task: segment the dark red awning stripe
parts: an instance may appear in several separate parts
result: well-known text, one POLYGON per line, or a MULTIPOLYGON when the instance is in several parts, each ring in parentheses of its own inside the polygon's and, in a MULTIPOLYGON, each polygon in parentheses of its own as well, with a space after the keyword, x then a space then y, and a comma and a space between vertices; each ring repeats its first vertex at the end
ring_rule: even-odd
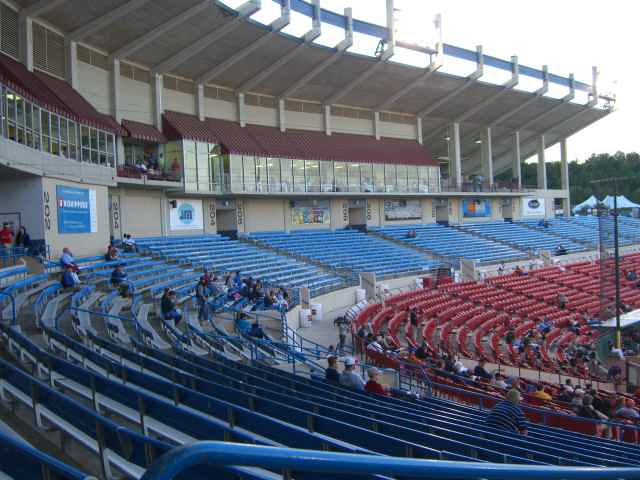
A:
POLYGON ((122 121, 122 125, 130 137, 139 140, 162 144, 167 143, 167 139, 165 135, 152 125, 125 119, 122 121))

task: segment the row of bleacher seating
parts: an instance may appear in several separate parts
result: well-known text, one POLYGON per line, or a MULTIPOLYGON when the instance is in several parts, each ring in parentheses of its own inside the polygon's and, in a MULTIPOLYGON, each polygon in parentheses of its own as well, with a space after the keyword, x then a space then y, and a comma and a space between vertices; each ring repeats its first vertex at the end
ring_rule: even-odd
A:
POLYGON ((320 268, 260 248, 252 244, 230 239, 221 235, 208 235, 206 236, 185 238, 181 237, 167 237, 159 239, 140 239, 137 244, 141 250, 150 252, 167 260, 190 264, 195 267, 206 268, 212 271, 230 273, 240 270, 242 276, 249 276, 263 281, 266 285, 279 286, 290 288, 305 286, 309 287, 313 297, 324 291, 335 289, 345 284, 339 276, 324 272, 320 268))
POLYGON ((424 272, 436 268, 438 264, 415 251, 355 230, 346 229, 333 231, 325 230, 282 232, 261 232, 251 233, 249 237, 265 245, 315 261, 333 268, 350 270, 356 272, 375 272, 378 278, 395 275, 424 272))
POLYGON ((481 238, 455 228, 437 224, 429 225, 413 225, 374 227, 370 229, 392 239, 428 250, 438 255, 458 259, 463 258, 483 262, 512 261, 528 257, 525 253, 509 246, 493 241, 481 238), (416 238, 410 238, 406 235, 412 231, 416 232, 416 238))

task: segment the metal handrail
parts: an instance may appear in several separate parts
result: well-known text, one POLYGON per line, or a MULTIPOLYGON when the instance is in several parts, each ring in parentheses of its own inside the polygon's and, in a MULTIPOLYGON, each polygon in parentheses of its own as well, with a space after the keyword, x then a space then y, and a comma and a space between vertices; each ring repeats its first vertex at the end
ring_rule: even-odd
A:
POLYGON ((11 326, 16 325, 17 321, 16 310, 16 304, 15 297, 11 294, 7 292, 1 291, 0 292, 0 296, 5 296, 9 298, 12 306, 12 313, 11 326))
POLYGON ((184 445, 173 449, 161 457, 146 471, 141 480, 169 480, 190 468, 198 465, 259 467, 263 468, 290 471, 302 471, 331 474, 364 475, 387 475, 395 477, 427 478, 439 480, 464 478, 502 480, 506 479, 525 480, 537 480, 541 478, 556 480, 603 480, 640 479, 640 468, 608 468, 519 465, 418 459, 319 451, 228 443, 209 441, 205 441, 184 445))

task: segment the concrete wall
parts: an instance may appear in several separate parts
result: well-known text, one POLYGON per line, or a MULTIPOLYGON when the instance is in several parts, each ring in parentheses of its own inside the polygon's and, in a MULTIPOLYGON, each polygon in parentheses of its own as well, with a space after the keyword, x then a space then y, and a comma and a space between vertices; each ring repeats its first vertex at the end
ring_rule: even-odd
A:
POLYGON ((238 121, 238 108, 237 103, 218 100, 205 97, 205 112, 208 117, 218 118, 233 121, 238 121))
POLYGON ((110 73, 104 70, 78 60, 78 91, 99 111, 106 114, 111 114, 110 101, 110 73))
POLYGON ((331 119, 331 128, 332 132, 339 133, 361 134, 366 135, 374 135, 373 127, 373 123, 371 120, 363 119, 356 119, 333 116, 331 119))
POLYGON ((119 107, 123 118, 149 124, 153 124, 153 115, 152 92, 151 85, 149 84, 137 81, 120 76, 120 103, 119 107))
POLYGON ((381 213, 382 209, 383 203, 381 199, 367 199, 366 208, 366 223, 367 227, 376 227, 381 226, 383 221, 381 213))
MULTIPOLYGON (((39 177, 29 177, 6 179, 0 179, 0 216, 18 214, 19 216, 20 225, 25 227, 33 240, 43 240, 45 235, 44 228, 45 223, 42 184, 42 179, 39 177)), ((54 213, 50 204, 48 214, 49 218, 54 213)))
POLYGON ((398 123, 384 122, 380 121, 379 124, 380 132, 380 136, 383 137, 401 138, 410 139, 416 139, 416 126, 413 124, 402 124, 398 123))
POLYGON ((278 113, 277 109, 246 105, 245 107, 246 121, 249 124, 253 124, 274 127, 278 126, 278 113))
POLYGON ((110 239, 108 196, 108 188, 103 186, 64 181, 51 178, 43 178, 42 182, 45 213, 48 206, 51 212, 48 223, 45 227, 45 240, 52 248, 52 254, 55 258, 60 255, 63 247, 69 247, 76 256, 84 256, 95 255, 105 252, 110 239), (62 234, 58 233, 56 186, 60 185, 96 190, 97 223, 97 232, 82 234, 62 234))
POLYGON ((285 215, 290 211, 288 207, 288 201, 283 199, 252 199, 244 201, 245 215, 245 230, 247 233, 264 231, 284 231, 286 227, 285 215))
POLYGON ((218 222, 216 208, 216 201, 213 199, 203 199, 203 210, 204 232, 207 234, 213 234, 217 233, 217 224, 218 222))
POLYGON ((195 95, 180 92, 164 88, 163 91, 163 108, 166 110, 175 111, 191 115, 195 114, 195 95))
POLYGON ((324 123, 323 116, 319 114, 308 113, 304 112, 286 111, 285 116, 285 124, 287 128, 295 128, 319 131, 324 131, 324 123))
POLYGON ((348 199, 331 199, 331 229, 336 230, 346 228, 349 224, 349 216, 348 199))
POLYGON ((110 190, 110 195, 119 197, 120 205, 121 231, 138 237, 153 236, 160 236, 164 234, 162 206, 167 203, 166 199, 160 190, 129 189, 123 188, 110 190))

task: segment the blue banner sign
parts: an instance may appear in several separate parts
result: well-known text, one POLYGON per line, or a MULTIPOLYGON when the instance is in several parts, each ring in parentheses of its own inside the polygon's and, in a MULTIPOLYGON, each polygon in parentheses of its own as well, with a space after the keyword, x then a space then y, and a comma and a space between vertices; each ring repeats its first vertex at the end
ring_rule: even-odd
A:
POLYGON ((96 199, 96 194, 95 190, 57 185, 56 191, 58 218, 58 233, 63 234, 74 234, 93 233, 97 232, 96 199))

